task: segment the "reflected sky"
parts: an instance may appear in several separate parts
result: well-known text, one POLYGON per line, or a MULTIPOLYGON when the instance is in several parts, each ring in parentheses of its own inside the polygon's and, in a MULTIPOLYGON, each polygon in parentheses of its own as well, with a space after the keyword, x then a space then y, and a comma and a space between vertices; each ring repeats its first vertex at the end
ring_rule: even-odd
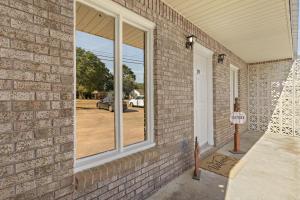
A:
MULTIPOLYGON (((107 39, 80 31, 76 31, 76 46, 92 52, 100 58, 102 62, 106 64, 107 68, 112 72, 113 66, 113 57, 114 53, 113 46, 113 41, 108 39, 107 39)), ((126 64, 135 73, 136 77, 136 82, 140 83, 144 83, 144 66, 143 68, 144 62, 144 50, 127 45, 123 45, 123 64, 126 64)))

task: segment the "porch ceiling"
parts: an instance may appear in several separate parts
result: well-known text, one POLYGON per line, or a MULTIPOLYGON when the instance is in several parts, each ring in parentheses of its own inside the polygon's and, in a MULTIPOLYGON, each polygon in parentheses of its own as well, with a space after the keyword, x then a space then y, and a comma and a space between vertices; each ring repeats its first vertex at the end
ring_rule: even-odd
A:
POLYGON ((294 57, 297 49, 297 38, 298 20, 298 0, 221 0, 188 0, 184 1, 180 0, 162 0, 182 15, 200 28, 209 35, 229 49, 248 63, 294 57))

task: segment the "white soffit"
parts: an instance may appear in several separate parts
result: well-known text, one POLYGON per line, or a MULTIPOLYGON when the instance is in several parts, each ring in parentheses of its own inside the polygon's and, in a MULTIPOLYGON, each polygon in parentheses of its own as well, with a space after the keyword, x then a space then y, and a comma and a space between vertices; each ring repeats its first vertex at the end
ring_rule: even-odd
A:
MULTIPOLYGON (((293 57, 297 36, 292 37, 291 23, 290 8, 290 4, 289 0, 185 0, 162 0, 167 4, 205 32, 248 63, 280 59, 293 57)), ((298 18, 298 5, 291 3, 291 9, 298 18)), ((297 19, 292 20, 292 24, 295 22, 298 28, 297 19)))

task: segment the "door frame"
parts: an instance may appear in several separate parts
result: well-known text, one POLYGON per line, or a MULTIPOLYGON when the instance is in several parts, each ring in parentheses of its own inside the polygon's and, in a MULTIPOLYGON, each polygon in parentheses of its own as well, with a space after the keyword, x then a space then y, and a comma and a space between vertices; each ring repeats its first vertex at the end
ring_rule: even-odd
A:
POLYGON ((213 67, 212 63, 213 59, 213 51, 203 46, 199 43, 195 42, 194 44, 193 51, 193 85, 194 105, 194 137, 196 136, 196 132, 197 132, 195 124, 197 123, 196 120, 196 112, 195 112, 198 105, 197 105, 195 92, 196 80, 196 71, 195 58, 195 54, 200 54, 208 59, 207 67, 207 101, 208 105, 207 116, 208 120, 207 121, 208 141, 208 145, 214 145, 214 141, 213 112, 213 67))

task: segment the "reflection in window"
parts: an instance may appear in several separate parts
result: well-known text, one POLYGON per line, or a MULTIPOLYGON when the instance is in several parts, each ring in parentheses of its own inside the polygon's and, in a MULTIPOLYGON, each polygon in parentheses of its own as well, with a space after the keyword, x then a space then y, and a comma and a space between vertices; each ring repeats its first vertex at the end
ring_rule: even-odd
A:
POLYGON ((116 148, 114 124, 114 51, 114 33, 115 19, 112 17, 77 2, 76 13, 76 154, 76 158, 81 158, 112 150, 116 148))
POLYGON ((145 112, 146 100, 144 95, 145 91, 145 32, 126 23, 123 23, 123 56, 122 60, 123 66, 123 99, 123 107, 124 109, 124 104, 128 104, 129 106, 126 112, 123 113, 123 140, 124 146, 126 146, 140 142, 146 140, 145 128, 146 123, 145 118, 145 112))

